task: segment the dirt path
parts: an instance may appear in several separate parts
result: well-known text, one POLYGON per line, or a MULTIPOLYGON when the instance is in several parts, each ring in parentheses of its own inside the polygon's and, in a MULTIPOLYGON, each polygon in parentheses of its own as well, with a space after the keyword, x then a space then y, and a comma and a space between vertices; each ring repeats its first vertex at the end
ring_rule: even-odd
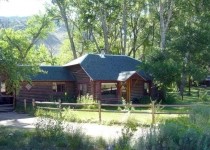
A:
POLYGON ((28 115, 29 114, 19 114, 15 112, 1 112, 0 115, 0 125, 7 126, 9 126, 21 128, 33 128, 35 127, 34 124, 36 120, 36 118, 28 115))
MULTIPOLYGON (((108 126, 96 124, 84 123, 66 123, 68 124, 67 126, 74 129, 78 128, 80 130, 88 135, 92 136, 93 137, 102 137, 105 139, 109 140, 119 138, 117 137, 121 136, 122 126, 108 126)), ((27 114, 19 114, 15 112, 9 112, 7 113, 0 113, 0 126, 8 126, 20 128, 35 128, 35 125, 39 119, 35 117, 30 116, 27 114)), ((136 133, 135 132, 135 137, 137 137, 142 134, 143 131, 140 127, 136 133)))

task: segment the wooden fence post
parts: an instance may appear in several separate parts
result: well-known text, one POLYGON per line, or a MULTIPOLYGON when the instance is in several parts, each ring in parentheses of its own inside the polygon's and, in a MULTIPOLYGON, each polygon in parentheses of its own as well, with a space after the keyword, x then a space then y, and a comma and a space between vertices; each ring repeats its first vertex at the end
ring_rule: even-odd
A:
POLYGON ((26 114, 26 106, 27 108, 26 103, 26 99, 24 99, 24 111, 26 114))
POLYGON ((58 101, 59 103, 58 105, 59 109, 59 113, 61 119, 62 116, 62 110, 61 103, 61 99, 59 99, 58 101))
POLYGON ((32 99, 32 105, 34 111, 35 109, 35 99, 32 99))
POLYGON ((155 121, 155 101, 152 101, 152 107, 151 105, 152 111, 152 125, 154 125, 155 121))
POLYGON ((99 117, 99 123, 101 123, 101 100, 98 101, 98 105, 99 117))

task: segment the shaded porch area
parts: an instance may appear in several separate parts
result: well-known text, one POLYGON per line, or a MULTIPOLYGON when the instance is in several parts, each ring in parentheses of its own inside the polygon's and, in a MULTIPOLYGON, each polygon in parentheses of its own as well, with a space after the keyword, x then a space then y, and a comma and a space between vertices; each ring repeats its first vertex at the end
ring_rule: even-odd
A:
POLYGON ((122 100, 126 100, 124 101, 129 102, 136 100, 134 99, 139 99, 143 97, 144 96, 149 96, 151 92, 151 81, 148 81, 143 78, 140 76, 135 72, 128 72, 124 74, 120 74, 120 75, 117 81, 92 81, 91 84, 91 90, 90 90, 94 98, 94 99, 99 100, 103 103, 122 103, 122 100))

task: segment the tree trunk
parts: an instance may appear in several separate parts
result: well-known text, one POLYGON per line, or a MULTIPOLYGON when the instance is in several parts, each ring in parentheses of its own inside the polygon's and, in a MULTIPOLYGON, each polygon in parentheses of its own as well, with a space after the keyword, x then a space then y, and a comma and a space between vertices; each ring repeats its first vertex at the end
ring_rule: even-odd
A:
POLYGON ((184 93, 184 89, 186 81, 186 77, 185 68, 182 74, 181 81, 180 90, 180 94, 182 98, 183 101, 184 93))
POLYGON ((168 29, 169 24, 171 20, 172 15, 173 3, 174 5, 173 0, 169 0, 168 3, 169 6, 167 11, 166 18, 164 18, 165 14, 164 13, 164 2, 163 4, 162 0, 159 0, 159 7, 160 23, 160 48, 162 52, 166 47, 166 33, 168 29))
POLYGON ((126 46, 127 42, 126 44, 127 40, 127 9, 126 4, 127 0, 124 0, 123 3, 123 29, 122 27, 123 31, 123 40, 122 51, 122 55, 125 55, 127 44, 126 46))
POLYGON ((189 57, 188 59, 189 53, 186 53, 184 59, 183 63, 183 67, 181 79, 180 92, 180 93, 182 97, 182 101, 183 99, 184 89, 186 82, 187 75, 186 72, 186 68, 188 61, 189 57))
POLYGON ((191 83, 192 81, 190 75, 188 78, 188 91, 189 97, 191 94, 191 83))
POLYGON ((68 21, 66 12, 66 8, 65 7, 67 6, 63 6, 61 2, 58 1, 60 0, 56 0, 56 2, 58 6, 62 17, 66 28, 69 39, 70 44, 74 59, 78 58, 77 57, 76 50, 72 34, 71 33, 68 21))
POLYGON ((105 53, 109 53, 109 47, 108 36, 108 32, 106 20, 106 14, 104 9, 102 5, 100 8, 100 16, 101 24, 103 32, 104 42, 104 49, 105 53))

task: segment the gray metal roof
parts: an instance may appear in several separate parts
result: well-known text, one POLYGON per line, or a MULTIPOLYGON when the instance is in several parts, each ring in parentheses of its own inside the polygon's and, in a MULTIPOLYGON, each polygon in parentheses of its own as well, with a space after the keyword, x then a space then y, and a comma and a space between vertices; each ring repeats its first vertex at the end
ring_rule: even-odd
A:
POLYGON ((141 62, 137 60, 127 56, 121 55, 111 55, 91 54, 87 54, 85 55, 72 61, 65 65, 63 66, 70 66, 77 65, 79 64, 89 76, 91 79, 96 80, 113 80, 117 81, 119 77, 122 78, 122 72, 127 72, 134 71, 139 74, 142 78, 146 80, 149 79, 147 75, 142 71, 140 71, 138 70, 138 66, 141 65, 141 62))
POLYGON ((40 66, 40 69, 44 71, 42 72, 41 72, 36 75, 31 77, 31 80, 34 81, 75 81, 75 79, 73 75, 67 68, 60 66, 40 66))

